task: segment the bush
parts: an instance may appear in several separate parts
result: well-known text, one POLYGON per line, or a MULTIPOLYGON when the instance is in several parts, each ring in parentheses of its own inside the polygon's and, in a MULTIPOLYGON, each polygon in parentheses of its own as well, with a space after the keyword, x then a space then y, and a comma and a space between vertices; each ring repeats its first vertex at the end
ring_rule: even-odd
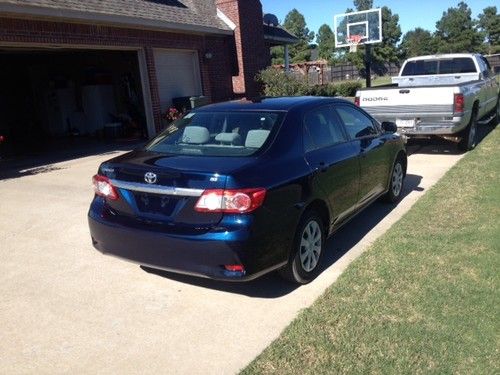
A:
POLYGON ((337 85, 337 93, 339 96, 348 97, 354 97, 356 93, 356 91, 362 88, 362 83, 357 81, 347 81, 341 83, 337 85))
POLYGON ((296 78, 295 77, 280 70, 271 67, 262 71, 257 75, 256 80, 263 85, 263 95, 272 97, 281 96, 295 96, 308 95, 310 91, 310 88, 307 83, 296 78))
POLYGON ((271 97, 284 96, 299 96, 306 95, 331 97, 336 96, 353 97, 358 89, 362 87, 361 82, 355 81, 348 81, 337 84, 331 83, 324 85, 318 85, 310 86, 305 81, 283 71, 275 68, 270 67, 260 72, 256 78, 257 82, 261 83, 263 87, 262 95, 271 97))

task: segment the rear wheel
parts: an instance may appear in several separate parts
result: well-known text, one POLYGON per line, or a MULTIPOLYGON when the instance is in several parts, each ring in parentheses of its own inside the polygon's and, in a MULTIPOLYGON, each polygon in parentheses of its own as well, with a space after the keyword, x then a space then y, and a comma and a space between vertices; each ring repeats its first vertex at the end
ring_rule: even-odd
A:
POLYGON ((458 145, 458 148, 463 151, 469 151, 475 148, 477 141, 476 137, 477 129, 477 112, 475 109, 472 113, 470 121, 467 127, 462 135, 461 139, 458 145))
POLYGON ((495 109, 495 115, 494 119, 490 122, 490 124, 494 129, 500 122, 500 97, 499 95, 495 109))
POLYGON ((313 280, 318 274, 323 253, 325 240, 324 227, 323 223, 319 215, 314 211, 308 211, 303 216, 298 226, 294 241, 293 247, 287 264, 280 272, 281 276, 287 280, 297 284, 306 284, 313 280))
POLYGON ((404 183, 404 172, 403 161, 399 157, 394 164, 392 172, 389 186, 389 190, 385 196, 385 200, 390 203, 394 203, 398 201, 401 197, 404 183))

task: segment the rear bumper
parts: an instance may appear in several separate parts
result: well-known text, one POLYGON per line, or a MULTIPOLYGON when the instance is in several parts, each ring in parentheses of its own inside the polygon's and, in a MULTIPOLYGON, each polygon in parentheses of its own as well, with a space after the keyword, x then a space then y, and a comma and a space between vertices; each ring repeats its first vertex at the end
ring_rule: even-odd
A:
POLYGON ((467 125, 463 125, 462 121, 437 121, 439 120, 432 121, 432 119, 426 119, 423 121, 418 123, 416 126, 408 128, 404 127, 398 127, 398 132, 403 135, 407 136, 411 136, 440 135, 458 135, 467 125))
MULTIPOLYGON (((249 281, 283 266, 287 262, 275 262, 271 264, 262 258, 262 248, 256 248, 259 242, 248 239, 248 233, 242 233, 241 229, 232 233, 225 231, 209 232, 205 234, 192 236, 186 235, 176 235, 127 227, 113 223, 95 213, 90 209, 88 217, 89 225, 93 246, 101 253, 117 257, 156 269, 226 281, 249 281), (223 265, 244 265, 245 273, 228 272, 224 269, 223 265)), ((273 249, 282 252, 286 249, 273 249)))

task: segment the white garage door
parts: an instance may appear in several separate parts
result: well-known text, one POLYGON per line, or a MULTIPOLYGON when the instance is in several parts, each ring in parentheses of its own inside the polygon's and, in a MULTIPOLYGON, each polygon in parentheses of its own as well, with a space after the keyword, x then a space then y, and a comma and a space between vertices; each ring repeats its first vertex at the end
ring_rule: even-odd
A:
POLYGON ((190 96, 196 96, 202 94, 197 52, 193 51, 178 51, 159 49, 155 49, 154 53, 161 108, 162 112, 172 106, 172 98, 190 96))

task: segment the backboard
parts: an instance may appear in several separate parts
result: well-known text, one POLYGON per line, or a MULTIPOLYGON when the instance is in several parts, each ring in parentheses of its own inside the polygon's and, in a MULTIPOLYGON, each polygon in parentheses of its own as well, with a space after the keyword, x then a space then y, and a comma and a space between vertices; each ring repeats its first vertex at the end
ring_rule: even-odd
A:
POLYGON ((360 44, 371 44, 380 43, 382 40, 382 19, 381 8, 341 14, 334 16, 335 44, 336 48, 347 47, 360 44))

